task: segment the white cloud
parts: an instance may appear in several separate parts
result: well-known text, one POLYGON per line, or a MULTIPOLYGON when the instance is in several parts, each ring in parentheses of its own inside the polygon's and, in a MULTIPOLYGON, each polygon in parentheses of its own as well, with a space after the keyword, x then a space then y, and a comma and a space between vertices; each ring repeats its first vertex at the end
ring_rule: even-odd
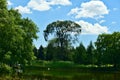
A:
POLYGON ((68 0, 51 0, 51 2, 49 2, 51 6, 52 5, 63 5, 64 6, 73 4, 68 0))
POLYGON ((25 7, 19 6, 14 9, 18 10, 20 13, 24 14, 27 13, 28 14, 32 13, 28 7, 25 7))
POLYGON ((101 20, 99 23, 101 24, 102 23, 107 22, 105 20, 101 20))
POLYGON ((80 25, 81 25, 82 29, 82 34, 88 34, 97 35, 103 33, 108 33, 108 29, 107 26, 102 26, 99 24, 98 23, 92 24, 88 22, 86 22, 82 20, 76 22, 80 25))
POLYGON ((19 6, 14 9, 18 9, 21 13, 30 13, 32 12, 29 10, 33 9, 31 10, 44 11, 49 10, 53 7, 52 6, 56 5, 61 6, 67 6, 73 4, 68 0, 30 0, 26 6, 25 7, 19 6))
POLYGON ((57 9, 60 9, 61 7, 62 6, 58 6, 57 9))
POLYGON ((30 0, 30 1, 27 6, 32 9, 35 10, 42 11, 49 10, 51 8, 49 4, 49 3, 44 0, 30 0))
POLYGON ((113 11, 117 11, 119 9, 117 8, 113 8, 113 11))
POLYGON ((115 24, 117 23, 113 21, 111 24, 115 24))
POLYGON ((98 18, 102 18, 105 16, 102 16, 109 13, 109 9, 108 11, 107 7, 102 1, 98 0, 93 0, 88 2, 82 3, 80 7, 78 7, 71 9, 71 11, 67 14, 70 15, 75 15, 75 18, 83 18, 81 17, 86 18, 96 18, 94 19, 98 18))
POLYGON ((13 3, 8 0, 7 1, 8 6, 11 6, 13 3))

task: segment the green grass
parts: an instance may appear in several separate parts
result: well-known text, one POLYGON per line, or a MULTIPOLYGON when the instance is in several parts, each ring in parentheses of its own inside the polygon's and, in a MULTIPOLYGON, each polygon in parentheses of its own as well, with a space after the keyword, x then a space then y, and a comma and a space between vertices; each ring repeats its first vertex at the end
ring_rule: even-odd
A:
POLYGON ((45 75, 49 74, 53 75, 66 74, 70 75, 72 70, 72 73, 74 73, 78 74, 80 72, 103 72, 101 71, 106 72, 104 71, 109 72, 107 71, 111 72, 109 71, 114 71, 113 67, 104 65, 105 66, 99 67, 96 65, 86 65, 74 64, 73 62, 69 61, 37 61, 39 60, 35 61, 31 64, 33 65, 27 66, 26 66, 24 75, 43 75, 44 71, 46 73, 45 75))
MULTIPOLYGON (((98 80, 103 80, 103 79, 106 80, 104 79, 108 80, 109 79, 114 80, 114 74, 116 74, 116 72, 112 71, 112 67, 110 66, 104 65, 100 67, 99 67, 95 65, 86 65, 74 64, 73 62, 67 61, 54 61, 56 62, 52 61, 34 61, 31 66, 26 66, 25 71, 25 73, 23 75, 25 79, 30 79, 30 80, 34 79, 38 80, 36 79, 43 80, 45 79, 50 80, 93 80, 91 79, 98 80), (49 71, 48 69, 49 67, 49 71), (101 79, 99 79, 100 77, 101 79)), ((117 76, 118 78, 118 80, 120 80, 120 77, 118 76, 117 76)), ((120 73, 117 73, 117 75, 119 75, 120 73)))
POLYGON ((67 61, 47 61, 35 60, 37 61, 33 61, 32 64, 33 65, 27 66, 26 65, 26 69, 32 69, 32 68, 36 69, 40 69, 53 68, 59 68, 57 69, 62 68, 68 68, 69 69, 70 68, 75 69, 73 68, 80 69, 86 69, 95 68, 99 69, 103 68, 107 69, 105 68, 113 68, 113 65, 108 64, 106 65, 96 66, 98 65, 94 65, 88 64, 90 65, 78 64, 73 63, 75 62, 67 61))
MULTIPOLYGON (((111 78, 115 76, 112 74, 117 73, 113 71, 115 70, 111 70, 114 68, 110 65, 103 65, 100 67, 99 67, 96 65, 86 65, 74 64, 73 62, 69 61, 47 61, 35 60, 37 61, 33 61, 32 63, 33 64, 25 67, 25 71, 22 76, 22 78, 20 78, 20 80, 35 80, 33 79, 40 80, 45 80, 43 79, 52 80, 77 80, 76 78, 85 80, 89 80, 88 78, 94 77, 93 78, 97 75, 96 74, 101 77, 105 75, 108 76, 112 77, 111 78)), ((14 77, 6 76, 5 80, 6 79, 8 79, 12 80, 14 77)), ((20 76, 17 76, 14 78, 19 79, 19 77, 20 76)), ((0 78, 0 80, 2 80, 5 78, 0 78)), ((119 72, 118 74, 120 74, 119 72)), ((90 80, 92 80, 91 78, 90 80)))

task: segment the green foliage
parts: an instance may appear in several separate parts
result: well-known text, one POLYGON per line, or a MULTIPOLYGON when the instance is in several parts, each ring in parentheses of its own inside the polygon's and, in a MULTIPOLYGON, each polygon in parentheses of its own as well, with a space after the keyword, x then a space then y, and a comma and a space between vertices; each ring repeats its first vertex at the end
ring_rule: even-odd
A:
POLYGON ((61 47, 58 46, 56 38, 51 40, 50 39, 48 46, 46 48, 47 52, 46 50, 46 60, 64 60, 64 61, 68 60, 72 60, 72 53, 70 52, 70 48, 62 48, 62 50, 61 52, 61 47))
POLYGON ((55 56, 54 58, 55 54, 56 53, 58 52, 56 51, 55 50, 55 46, 54 48, 52 44, 48 44, 47 48, 45 49, 47 49, 46 52, 46 60, 54 60, 55 56))
POLYGON ((38 49, 34 46, 33 50, 34 54, 36 57, 37 59, 38 53, 38 49))
POLYGON ((55 49, 51 49, 53 50, 56 50, 56 55, 55 52, 51 53, 53 51, 50 51, 50 49, 48 49, 50 53, 47 52, 47 54, 53 54, 53 56, 50 56, 54 58, 54 59, 63 60, 68 60, 69 51, 68 49, 71 44, 72 43, 76 41, 77 41, 78 38, 77 37, 81 32, 81 26, 76 23, 75 22, 66 20, 67 21, 59 21, 53 22, 49 24, 48 25, 46 28, 46 30, 44 30, 44 37, 46 41, 48 40, 48 36, 51 34, 53 35, 54 33, 55 38, 52 40, 50 45, 55 49))
POLYGON ((49 40, 48 39, 49 34, 54 34, 55 36, 56 39, 57 37, 57 41, 59 45, 58 46, 62 47, 66 47, 69 45, 67 43, 71 41, 73 41, 77 40, 77 36, 81 33, 81 26, 76 23, 72 21, 66 21, 68 20, 64 21, 59 21, 53 22, 49 24, 48 25, 46 28, 46 30, 44 30, 44 36, 45 40, 49 40), (73 33, 73 35, 70 34, 73 33))
POLYGON ((92 64, 96 63, 95 50, 95 49, 91 41, 86 50, 87 60, 87 64, 92 64))
POLYGON ((0 9, 6 9, 7 7, 7 5, 6 2, 7 4, 6 0, 0 0, 0 9))
POLYGON ((75 53, 73 56, 73 60, 75 63, 84 64, 86 63, 86 56, 87 58, 86 54, 86 50, 83 44, 81 42, 80 45, 76 48, 75 53))
POLYGON ((6 0, 0 0, 0 63, 2 63, 6 65, 10 65, 8 66, 13 67, 14 64, 20 64, 24 65, 28 64, 35 58, 33 52, 33 47, 32 42, 33 44, 33 39, 37 39, 37 37, 36 33, 38 32, 38 28, 37 27, 32 20, 31 20, 27 18, 22 18, 20 13, 17 11, 12 9, 8 10, 6 4, 7 6, 6 0))
POLYGON ((41 60, 44 60, 45 58, 44 49, 42 45, 41 45, 38 50, 38 54, 37 58, 41 60))
POLYGON ((97 51, 98 55, 98 60, 101 62, 99 63, 106 64, 114 64, 115 68, 116 67, 120 65, 120 32, 115 32, 112 34, 105 34, 99 35, 99 36, 96 42, 97 51))

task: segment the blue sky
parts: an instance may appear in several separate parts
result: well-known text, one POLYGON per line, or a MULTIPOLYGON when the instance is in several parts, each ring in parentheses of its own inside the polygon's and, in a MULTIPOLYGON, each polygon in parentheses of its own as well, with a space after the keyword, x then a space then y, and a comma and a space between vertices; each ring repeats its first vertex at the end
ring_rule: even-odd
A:
MULTIPOLYGON (((120 31, 120 0, 21 0, 7 0, 8 2, 8 7, 11 8, 18 9, 20 13, 21 13, 23 17, 27 17, 33 20, 37 26, 38 26, 40 31, 38 34, 39 38, 37 41, 35 39, 34 43, 37 48, 39 48, 40 45, 46 46, 47 45, 47 41, 46 43, 43 36, 43 30, 45 30, 46 26, 50 23, 57 20, 70 20, 74 21, 82 26, 82 32, 79 38, 81 43, 82 41, 83 43, 86 47, 89 43, 91 41, 95 42, 97 38, 98 35, 104 33, 111 33, 115 31, 120 31)), ((74 45, 79 45, 79 43, 77 43, 74 45)))

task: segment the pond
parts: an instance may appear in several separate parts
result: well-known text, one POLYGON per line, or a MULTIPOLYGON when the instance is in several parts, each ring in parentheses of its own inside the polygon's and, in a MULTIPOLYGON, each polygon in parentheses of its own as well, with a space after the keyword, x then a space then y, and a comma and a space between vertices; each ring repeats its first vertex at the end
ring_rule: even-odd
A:
POLYGON ((56 69, 46 68, 48 69, 33 70, 30 71, 26 74, 28 75, 24 75, 24 79, 31 80, 120 80, 120 73, 118 72, 99 72, 95 71, 97 72, 93 71, 95 72, 91 71, 84 71, 77 69, 67 69, 69 68, 56 69))

